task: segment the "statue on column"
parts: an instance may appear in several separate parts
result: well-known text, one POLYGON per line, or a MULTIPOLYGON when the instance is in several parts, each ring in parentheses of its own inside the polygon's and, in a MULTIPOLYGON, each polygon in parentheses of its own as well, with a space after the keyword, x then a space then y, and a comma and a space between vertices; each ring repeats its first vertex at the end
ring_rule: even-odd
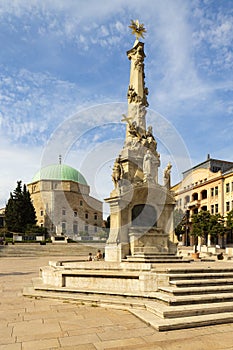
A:
POLYGON ((172 166, 170 162, 169 162, 167 166, 164 171, 164 186, 168 189, 170 189, 171 185, 171 170, 172 166))
POLYGON ((153 181, 153 175, 152 177, 153 171, 153 161, 151 153, 148 149, 144 157, 143 162, 143 166, 144 182, 151 181, 153 181))
POLYGON ((144 139, 145 139, 144 141, 144 145, 149 148, 152 152, 152 153, 157 154, 156 149, 157 151, 157 143, 153 135, 153 131, 152 126, 148 126, 144 139))
POLYGON ((115 161, 114 163, 112 175, 112 179, 115 187, 115 189, 119 186, 119 182, 122 178, 123 174, 123 167, 121 163, 121 160, 120 155, 115 161))
POLYGON ((156 184, 158 184, 158 168, 160 165, 160 157, 158 153, 155 155, 148 149, 146 152, 146 153, 143 160, 143 171, 144 177, 143 181, 146 182, 150 182, 156 184))

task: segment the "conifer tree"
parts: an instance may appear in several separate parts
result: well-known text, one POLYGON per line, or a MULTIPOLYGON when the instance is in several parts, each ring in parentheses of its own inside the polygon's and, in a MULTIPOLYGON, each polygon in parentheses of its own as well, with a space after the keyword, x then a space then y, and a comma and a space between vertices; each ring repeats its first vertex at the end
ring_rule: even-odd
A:
POLYGON ((5 214, 5 218, 6 226, 9 231, 15 232, 24 233, 27 228, 32 225, 36 225, 36 215, 35 210, 31 201, 30 194, 25 184, 22 191, 22 182, 18 180, 16 189, 11 194, 10 192, 10 197, 6 206, 5 214))

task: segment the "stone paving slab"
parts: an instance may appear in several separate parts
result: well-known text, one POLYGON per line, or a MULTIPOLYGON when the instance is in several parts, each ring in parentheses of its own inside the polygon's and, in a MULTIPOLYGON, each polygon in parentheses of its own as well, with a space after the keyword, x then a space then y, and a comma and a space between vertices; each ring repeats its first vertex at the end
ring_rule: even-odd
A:
POLYGON ((51 257, 37 257, 25 258, 20 257, 16 258, 0 258, 0 350, 39 350, 43 349, 84 350, 161 350, 193 350, 194 346, 197 350, 233 350, 233 324, 228 324, 204 327, 194 329, 159 332, 128 312, 123 310, 93 307, 52 299, 37 299, 23 297, 22 293, 25 286, 31 284, 31 279, 39 275, 39 267, 47 265, 51 257))

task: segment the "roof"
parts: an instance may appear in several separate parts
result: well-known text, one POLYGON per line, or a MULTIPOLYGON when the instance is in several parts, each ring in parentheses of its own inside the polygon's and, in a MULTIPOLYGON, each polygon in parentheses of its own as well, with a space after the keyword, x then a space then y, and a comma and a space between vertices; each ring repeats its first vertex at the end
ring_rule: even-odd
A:
POLYGON ((222 160, 211 158, 209 158, 203 162, 198 164, 187 170, 183 172, 183 178, 184 178, 192 172, 197 169, 203 168, 208 169, 215 173, 221 170, 221 172, 224 172, 228 170, 233 167, 233 162, 229 161, 222 160))
POLYGON ((32 180, 32 182, 34 182, 42 180, 49 180, 68 181, 72 181, 77 182, 84 185, 87 185, 87 182, 83 175, 77 170, 76 169, 64 164, 54 164, 42 168, 36 173, 32 180))

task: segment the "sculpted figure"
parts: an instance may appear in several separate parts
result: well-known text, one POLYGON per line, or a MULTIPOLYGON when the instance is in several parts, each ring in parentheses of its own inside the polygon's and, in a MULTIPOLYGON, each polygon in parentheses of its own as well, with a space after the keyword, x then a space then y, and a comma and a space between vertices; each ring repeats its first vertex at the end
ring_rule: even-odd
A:
POLYGON ((152 126, 148 126, 147 132, 146 133, 146 137, 148 146, 152 151, 156 151, 157 147, 157 143, 153 135, 153 131, 152 126))
POLYGON ((112 179, 114 183, 115 188, 117 188, 119 184, 119 180, 121 180, 123 175, 123 168, 121 162, 120 156, 115 160, 113 168, 112 179))
POLYGON ((136 137, 138 136, 136 124, 135 120, 133 123, 129 123, 129 132, 131 136, 136 137))
POLYGON ((169 190, 171 186, 171 178, 170 173, 171 175, 171 170, 172 166, 170 162, 169 162, 167 166, 164 171, 164 186, 166 186, 169 190))
POLYGON ((153 164, 152 163, 153 161, 151 153, 148 149, 144 157, 143 162, 143 170, 144 178, 144 182, 148 180, 152 179, 153 164))
POLYGON ((132 86, 129 86, 128 91, 127 97, 129 101, 129 103, 134 102, 135 102, 135 100, 137 96, 137 94, 132 86))

